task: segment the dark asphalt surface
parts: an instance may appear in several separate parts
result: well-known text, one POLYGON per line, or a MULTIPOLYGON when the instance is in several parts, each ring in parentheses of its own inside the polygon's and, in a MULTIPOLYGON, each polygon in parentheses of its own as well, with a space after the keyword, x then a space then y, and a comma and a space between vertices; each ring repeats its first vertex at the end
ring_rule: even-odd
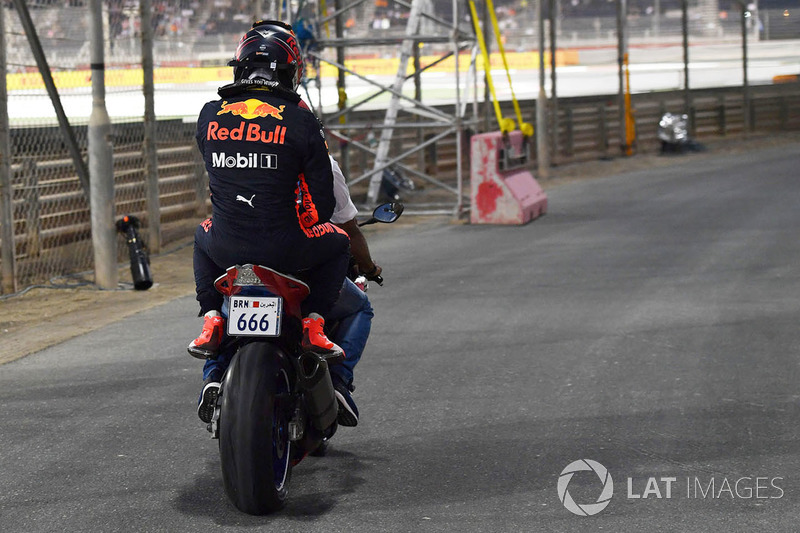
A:
MULTIPOLYGON (((800 521, 800 392, 800 150, 794 145, 758 153, 712 157, 693 155, 675 158, 675 166, 561 185, 550 191, 550 214, 524 227, 450 225, 433 228, 394 228, 372 238, 373 252, 385 269, 386 285, 369 291, 377 313, 368 350, 358 368, 356 397, 363 416, 358 429, 340 428, 327 458, 310 458, 295 468, 287 510, 270 518, 241 515, 224 498, 216 446, 194 414, 201 364, 185 354, 184 345, 199 329, 194 300, 186 297, 0 368, 0 530, 9 532, 216 531, 699 531, 797 532, 800 521), (613 498, 601 513, 586 518, 570 513, 560 501, 557 486, 563 468, 581 458, 604 464, 614 481, 613 498)), ((593 472, 578 472, 567 486, 576 504, 595 503, 603 485, 593 472)))

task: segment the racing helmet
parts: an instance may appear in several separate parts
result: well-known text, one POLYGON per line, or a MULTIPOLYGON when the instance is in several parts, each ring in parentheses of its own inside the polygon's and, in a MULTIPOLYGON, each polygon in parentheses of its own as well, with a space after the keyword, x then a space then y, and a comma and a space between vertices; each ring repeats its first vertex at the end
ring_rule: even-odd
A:
POLYGON ((240 40, 234 58, 227 64, 234 67, 234 82, 253 77, 259 77, 278 82, 284 88, 295 91, 299 85, 304 71, 304 65, 297 38, 290 25, 280 21, 269 20, 255 22, 250 30, 245 33, 240 40))

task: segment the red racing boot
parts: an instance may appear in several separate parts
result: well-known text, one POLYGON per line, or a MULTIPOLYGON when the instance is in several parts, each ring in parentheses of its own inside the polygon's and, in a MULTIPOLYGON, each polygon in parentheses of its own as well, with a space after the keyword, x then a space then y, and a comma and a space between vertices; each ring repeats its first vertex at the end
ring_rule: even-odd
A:
POLYGON ((324 318, 316 313, 311 313, 307 318, 302 319, 303 329, 303 335, 301 343, 302 349, 307 351, 311 351, 325 355, 327 360, 333 359, 344 360, 345 355, 343 349, 328 339, 324 332, 324 318))
POLYGON ((199 337, 191 342, 187 349, 190 355, 199 359, 215 358, 217 354, 224 332, 225 319, 220 315, 218 311, 209 311, 204 317, 203 330, 199 337))

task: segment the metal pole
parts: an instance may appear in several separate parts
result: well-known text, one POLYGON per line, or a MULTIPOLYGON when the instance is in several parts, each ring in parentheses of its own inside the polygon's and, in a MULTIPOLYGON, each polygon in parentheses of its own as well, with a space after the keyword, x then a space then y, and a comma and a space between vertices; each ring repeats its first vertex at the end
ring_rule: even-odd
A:
MULTIPOLYGON (((415 42, 413 48, 413 70, 414 92, 414 99, 418 101, 422 101, 421 70, 420 47, 420 42, 415 42)), ((419 169, 426 173, 425 151, 421 149, 418 153, 417 165, 419 169)), ((424 142, 424 132, 422 128, 417 129, 417 144, 420 145, 424 142)), ((415 118, 415 122, 421 122, 421 118, 418 114, 415 118)), ((458 95, 458 85, 456 85, 456 92, 458 95)), ((456 50, 456 55, 459 53, 456 50)))
POLYGON ((59 126, 85 194, 89 197, 89 173, 83 159, 76 139, 65 113, 40 42, 24 0, 12 0, 16 9, 30 45, 39 70, 57 117, 59 126))
POLYGON ((760 32, 761 14, 759 8, 758 0, 752 0, 751 4, 753 7, 753 12, 751 12, 752 20, 752 37, 755 43, 760 41, 760 32))
POLYGON ((660 34, 660 0, 654 0, 654 11, 653 15, 654 19, 654 36, 659 38, 660 34))
POLYGON ((6 53, 5 8, 0 5, 0 60, 0 240, 2 245, 0 251, 0 261, 2 261, 0 272, 1 293, 13 293, 16 289, 16 275, 12 179, 10 164, 11 157, 10 144, 10 127, 8 117, 8 104, 6 76, 7 72, 6 53))
POLYGON ((682 8, 682 40, 683 50, 684 72, 684 113, 690 116, 691 100, 690 102, 689 67, 688 31, 688 0, 682 0, 681 6, 682 8))
POLYGON ((145 104, 144 117, 144 134, 143 147, 145 159, 145 168, 147 199, 148 246, 151 253, 158 254, 161 250, 161 239, 160 206, 156 138, 156 129, 157 125, 154 108, 154 72, 153 39, 151 9, 152 4, 151 0, 140 0, 142 59, 142 65, 144 77, 143 91, 145 104))
MULTIPOLYGON (((456 96, 455 115, 455 120, 454 125, 456 129, 456 154, 457 192, 457 199, 454 214, 454 218, 460 218, 463 207, 463 190, 462 145, 463 141, 462 122, 460 113, 461 103, 460 55, 457 30, 454 28, 452 34, 455 65, 456 96)), ((460 0, 452 0, 452 6, 453 20, 456 21, 460 20, 458 5, 460 0)))
POLYGON ((553 164, 557 164, 559 147, 559 130, 558 109, 556 65, 556 60, 557 46, 556 42, 557 36, 556 28, 557 20, 557 6, 559 6, 558 0, 549 0, 550 40, 551 62, 551 94, 550 92, 551 103, 550 107, 551 113, 551 145, 550 149, 552 154, 553 164))
POLYGON ((536 130, 537 156, 537 165, 538 177, 541 179, 547 179, 549 175, 549 161, 547 131, 547 98, 545 90, 545 70, 544 65, 545 41, 545 37, 543 0, 537 0, 538 24, 539 50, 539 87, 538 96, 536 102, 536 130))
MULTIPOLYGON (((347 104, 346 83, 345 72, 341 67, 338 71, 337 83, 338 97, 338 108, 340 111, 346 108, 347 104)), ((335 20, 335 31, 337 40, 343 40, 344 34, 344 27, 341 0, 335 0, 334 6, 337 13, 335 20)), ((340 164, 345 176, 350 176, 349 153, 349 147, 347 142, 343 140, 340 143, 341 159, 340 164)), ((342 44, 336 46, 336 54, 337 62, 341 65, 345 65, 345 48, 342 44)), ((344 127, 347 119, 346 114, 344 114, 339 117, 340 126, 344 127)), ((342 131, 346 135, 347 131, 342 131)))
POLYGON ((750 109, 751 104, 750 99, 748 77, 748 62, 747 33, 747 18, 750 13, 745 2, 741 2, 741 23, 743 66, 743 96, 744 130, 745 134, 751 131, 752 126, 751 122, 750 109))
POLYGON ((619 89, 618 94, 620 147, 624 155, 627 151, 627 146, 625 92, 625 87, 624 66, 626 50, 626 33, 625 29, 627 10, 627 0, 618 0, 617 5, 617 24, 618 46, 618 77, 619 89))
POLYGON ((393 132, 400 106, 400 96, 402 96, 402 88, 406 77, 405 73, 408 65, 408 61, 412 54, 413 48, 418 41, 414 37, 419 34, 419 27, 422 4, 421 0, 413 0, 406 27, 405 36, 402 42, 397 74, 391 90, 393 96, 386 110, 383 130, 376 150, 372 176, 370 180, 367 196, 368 203, 375 203, 378 198, 382 181, 382 169, 387 166, 388 155, 393 132))
POLYGON ((94 252, 95 284, 102 289, 115 289, 118 283, 118 274, 116 256, 116 230, 114 222, 114 196, 113 149, 110 141, 111 125, 105 102, 104 63, 104 42, 102 14, 102 0, 90 0, 90 26, 92 98, 92 111, 90 115, 88 129, 90 190, 92 238, 94 252))

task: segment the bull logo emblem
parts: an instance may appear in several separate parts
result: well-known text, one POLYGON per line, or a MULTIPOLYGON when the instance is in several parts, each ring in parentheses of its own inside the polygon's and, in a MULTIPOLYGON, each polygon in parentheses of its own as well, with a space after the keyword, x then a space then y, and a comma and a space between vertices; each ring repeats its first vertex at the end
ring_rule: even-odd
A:
POLYGON ((262 117, 271 117, 279 120, 283 120, 282 113, 285 109, 285 105, 281 105, 277 107, 265 102, 252 98, 241 102, 236 102, 230 103, 223 101, 217 115, 221 115, 227 113, 247 119, 252 119, 262 117))

